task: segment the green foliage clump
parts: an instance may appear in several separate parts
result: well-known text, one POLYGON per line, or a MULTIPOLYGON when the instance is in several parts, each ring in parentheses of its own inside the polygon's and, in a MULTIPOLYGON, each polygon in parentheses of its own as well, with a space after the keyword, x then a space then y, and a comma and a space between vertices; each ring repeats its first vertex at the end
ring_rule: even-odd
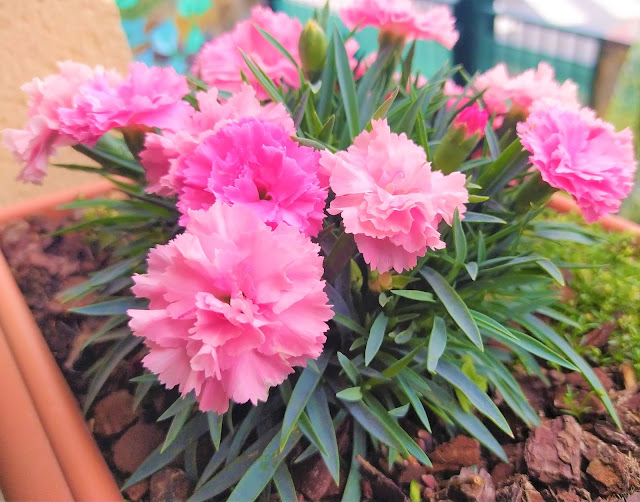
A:
MULTIPOLYGON (((606 233, 598 224, 587 226, 594 239, 591 244, 553 240, 537 241, 534 245, 535 251, 550 258, 557 263, 570 264, 588 264, 583 268, 568 268, 567 288, 565 296, 568 316, 577 324, 564 326, 566 335, 572 339, 583 354, 599 365, 628 362, 632 364, 637 374, 640 374, 640 279, 640 237, 627 233, 606 233), (615 323, 609 342, 608 349, 603 351, 597 348, 580 344, 584 334, 609 322, 615 323)), ((558 222, 582 223, 579 215, 559 215, 548 211, 545 219, 558 222)))

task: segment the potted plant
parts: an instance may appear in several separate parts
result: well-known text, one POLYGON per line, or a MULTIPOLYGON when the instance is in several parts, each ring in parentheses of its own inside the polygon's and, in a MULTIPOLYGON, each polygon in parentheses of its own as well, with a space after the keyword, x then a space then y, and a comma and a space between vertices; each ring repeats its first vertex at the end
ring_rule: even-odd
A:
MULTIPOLYGON (((505 414, 533 428, 540 422, 512 371, 515 364, 544 379, 543 365, 575 371, 591 386, 615 425, 621 424, 602 382, 569 343, 539 318, 553 314, 557 299, 551 284, 565 281, 552 260, 517 245, 522 234, 541 239, 533 223, 555 189, 568 190, 589 222, 616 210, 631 187, 635 166, 631 138, 578 106, 575 85, 557 83, 546 65, 512 78, 501 65, 461 87, 452 82, 457 70, 444 68, 427 82, 412 73, 413 39, 435 39, 450 49, 457 39, 453 19, 445 8, 420 13, 407 3, 400 18, 381 3, 360 1, 342 12, 343 22, 354 31, 370 24, 380 29, 379 50, 373 58, 356 58, 356 42, 334 26, 327 38, 328 6, 305 26, 283 14, 256 6, 251 18, 204 47, 194 67, 201 79, 180 77, 172 70, 133 64, 127 77, 66 62, 57 74, 29 88, 35 97, 26 129, 7 132, 5 140, 25 166, 21 178, 40 182, 53 147, 71 144, 101 166, 64 166, 110 177, 128 198, 102 201, 104 211, 80 223, 114 247, 119 261, 64 294, 67 299, 96 294, 96 303, 72 309, 88 316, 111 316, 107 326, 91 339, 116 338, 94 369, 84 408, 90 409, 109 370, 144 344, 146 373, 134 377, 139 400, 152 389, 177 387, 181 397, 161 411, 160 420, 170 421, 163 443, 133 473, 124 486, 134 485, 183 454, 185 469, 196 485, 189 500, 251 500, 275 490, 283 500, 292 500, 301 483, 291 475, 305 461, 316 459, 344 501, 362 498, 362 475, 379 476, 368 458, 383 456, 388 469, 399 461, 426 467, 432 463, 414 430, 447 435, 463 430, 496 458, 509 460, 501 444, 516 435, 505 414), (595 176, 586 158, 597 161, 602 176, 595 176), (579 131, 579 141, 569 142, 570 131, 579 131)), ((408 495, 420 499, 420 482, 412 479, 408 495)), ((79 202, 71 207, 95 207, 96 203, 79 202)))

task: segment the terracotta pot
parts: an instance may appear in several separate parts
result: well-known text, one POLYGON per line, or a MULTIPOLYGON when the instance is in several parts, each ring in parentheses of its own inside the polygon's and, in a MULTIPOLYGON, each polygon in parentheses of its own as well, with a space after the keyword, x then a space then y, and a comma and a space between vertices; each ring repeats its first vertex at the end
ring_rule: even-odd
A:
MULTIPOLYGON (((115 481, 88 429, 77 403, 55 361, 3 257, 0 253, 0 290, 3 296, 0 304, 0 409, 0 488, 7 501, 119 501, 123 500, 115 481)), ((94 197, 113 189, 111 182, 102 182, 49 195, 0 210, 0 224, 34 214, 53 214, 56 206, 82 197, 94 197)))
MULTIPOLYGON (((629 232, 640 235, 640 225, 619 216, 610 215, 600 219, 599 222, 604 229, 610 231, 625 232, 629 232)), ((557 192, 550 198, 549 207, 560 213, 567 213, 569 212, 580 213, 580 210, 577 204, 572 198, 566 195, 557 192)))

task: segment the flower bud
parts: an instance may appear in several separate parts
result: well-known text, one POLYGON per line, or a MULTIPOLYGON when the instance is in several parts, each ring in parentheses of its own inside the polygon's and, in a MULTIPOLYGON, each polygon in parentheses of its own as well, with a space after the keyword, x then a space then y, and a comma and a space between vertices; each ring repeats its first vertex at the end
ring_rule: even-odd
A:
POLYGON ((389 271, 383 273, 379 273, 375 270, 371 270, 368 281, 369 289, 374 292, 379 293, 392 289, 392 273, 389 271))
POLYGON ((328 41, 322 28, 315 20, 310 19, 305 25, 298 42, 298 49, 303 68, 310 77, 316 76, 321 72, 324 67, 328 46, 328 41))
POLYGON ((456 115, 450 128, 445 135, 435 152, 433 164, 435 168, 446 174, 454 172, 472 152, 484 134, 484 129, 488 121, 488 114, 486 110, 481 110, 476 102, 474 104, 464 109, 456 115))

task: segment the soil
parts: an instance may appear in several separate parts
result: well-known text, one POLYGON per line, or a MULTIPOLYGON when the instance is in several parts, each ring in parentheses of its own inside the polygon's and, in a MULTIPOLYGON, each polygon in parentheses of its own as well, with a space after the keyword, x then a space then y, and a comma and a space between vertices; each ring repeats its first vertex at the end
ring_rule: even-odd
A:
MULTIPOLYGON (((531 430, 508 410, 498 394, 493 397, 507 418, 514 433, 513 439, 492 428, 510 460, 504 464, 474 439, 461 435, 450 438, 444 425, 433 419, 433 435, 407 421, 402 424, 431 458, 433 467, 424 467, 412 458, 398 460, 389 466, 385 448, 357 461, 361 464, 363 500, 408 501, 410 490, 427 501, 516 502, 640 501, 640 390, 630 367, 618 368, 594 368, 614 403, 623 426, 622 430, 615 427, 601 404, 579 374, 564 374, 552 369, 545 370, 549 385, 516 370, 516 376, 541 420, 541 425, 531 430)), ((0 245, 51 349, 71 387, 82 404, 87 390, 87 381, 82 375, 105 351, 98 343, 81 352, 79 347, 105 320, 71 314, 55 297, 58 292, 82 281, 93 271, 101 269, 109 263, 109 254, 79 235, 51 236, 54 226, 49 220, 36 218, 7 225, 0 234, 0 245)), ((137 409, 133 409, 133 385, 129 379, 142 373, 141 359, 145 352, 141 349, 118 365, 89 412, 87 421, 117 481, 121 483, 163 439, 168 424, 156 422, 157 416, 177 397, 172 392, 161 391, 149 394, 137 409)), ((172 501, 185 500, 193 487, 180 462, 176 462, 127 490, 126 495, 130 500, 172 501)), ((301 464, 290 464, 299 500, 339 500, 343 486, 336 487, 321 459, 312 457, 301 464)), ((344 459, 350 459, 350 423, 346 420, 338 432, 339 450, 344 459)), ((606 350, 610 329, 605 325, 586 338, 606 350)), ((293 450, 291 460, 302 451, 293 450)))

